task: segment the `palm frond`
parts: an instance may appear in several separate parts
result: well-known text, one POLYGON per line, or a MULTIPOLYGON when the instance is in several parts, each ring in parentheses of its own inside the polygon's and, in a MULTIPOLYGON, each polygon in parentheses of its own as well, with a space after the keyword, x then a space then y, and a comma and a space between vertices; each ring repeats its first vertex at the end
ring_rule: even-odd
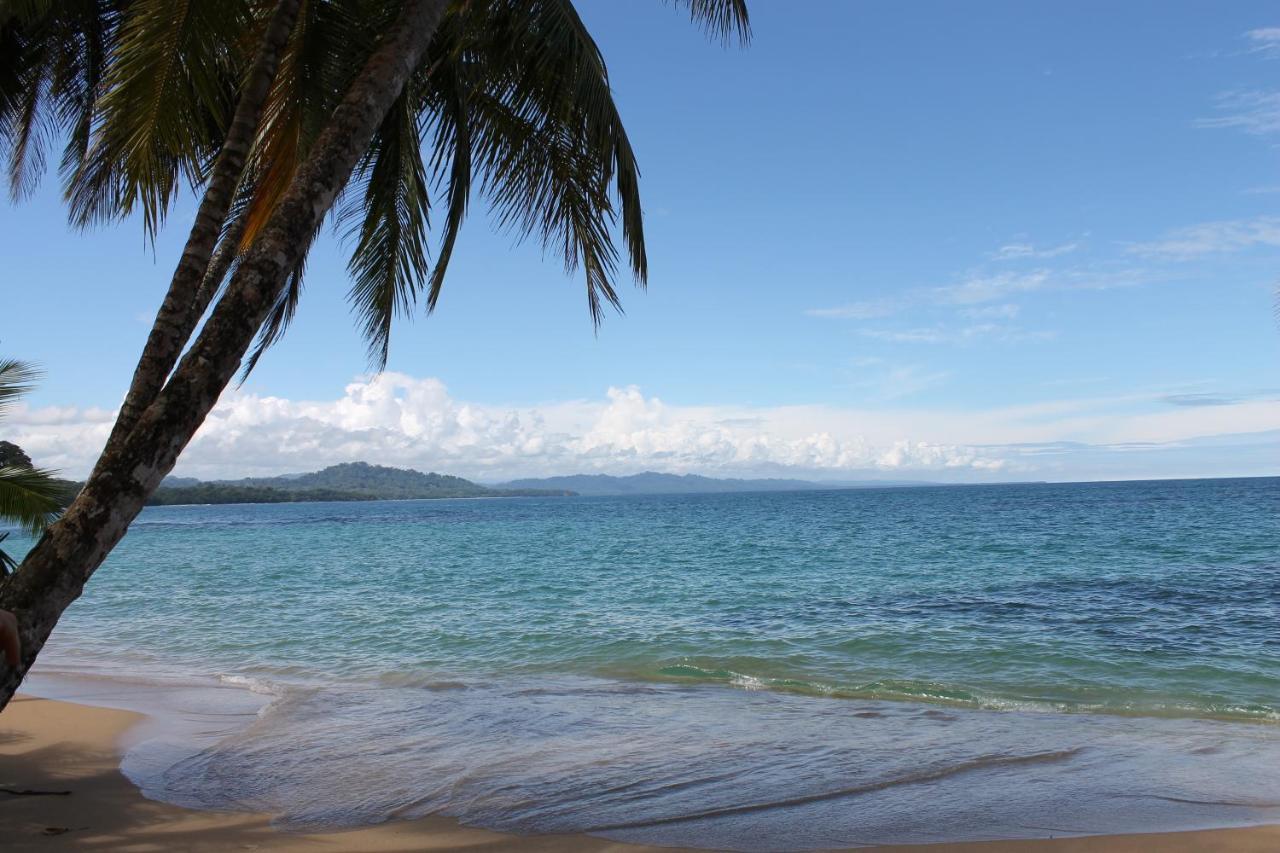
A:
POLYGON ((40 370, 29 363, 13 359, 5 358, 0 360, 0 414, 4 414, 8 407, 15 399, 32 390, 35 381, 42 375, 40 370))
POLYGON ((66 140, 59 168, 64 181, 69 181, 80 168, 88 150, 98 99, 102 94, 109 57, 118 36, 122 13, 120 0, 76 0, 60 5, 66 17, 66 24, 62 29, 62 40, 52 78, 51 86, 58 125, 66 140))
POLYGON ((585 274, 589 312, 594 324, 602 322, 604 301, 620 309, 620 300, 613 284, 618 254, 611 237, 614 214, 605 179, 607 166, 573 137, 529 122, 497 100, 481 97, 476 98, 476 135, 480 140, 477 155, 485 170, 482 189, 494 206, 499 227, 513 229, 538 238, 546 250, 558 253, 567 273, 581 268, 585 274))
POLYGON ((52 120, 44 106, 48 99, 50 83, 47 56, 51 48, 38 34, 29 31, 35 27, 22 28, 17 19, 11 19, 5 26, 0 42, 4 58, 0 65, 4 70, 0 78, 0 138, 6 150, 11 196, 16 200, 29 195, 44 170, 46 141, 53 131, 52 120))
POLYGON ((703 27, 708 35, 727 44, 735 40, 744 45, 751 40, 751 30, 746 0, 673 0, 678 5, 687 6, 692 20, 703 27))
MULTIPOLYGON (((430 314, 437 306, 445 277, 461 227, 469 206, 473 165, 472 156, 471 122, 468 114, 467 93, 462 84, 456 63, 440 63, 433 68, 430 76, 437 100, 433 151, 430 168, 438 178, 437 183, 445 183, 447 203, 445 219, 436 260, 428 285, 427 310, 430 314)), ((446 21, 445 27, 454 22, 446 21)))
MULTIPOLYGON (((227 234, 238 242, 238 252, 227 254, 221 246, 210 270, 222 272, 206 284, 217 290, 236 258, 249 248, 261 232, 354 75, 378 38, 379 28, 388 23, 385 8, 369 9, 370 4, 359 0, 331 0, 327 3, 305 2, 264 109, 262 127, 242 183, 244 191, 231 212, 227 234)), ((294 317, 302 293, 305 259, 303 264, 290 275, 287 285, 269 313, 241 370, 239 382, 245 382, 268 349, 280 341, 294 317)), ((201 298, 213 295, 202 285, 201 298)))
POLYGON ((61 137, 68 139, 62 160, 73 160, 84 141, 103 72, 107 47, 114 37, 118 22, 120 0, 65 0, 61 2, 11 1, 0 4, 0 145, 7 160, 10 189, 16 199, 29 193, 43 174, 48 141, 61 137))
POLYGON ((43 469, 20 466, 2 466, 0 470, 0 516, 17 522, 33 535, 39 535, 57 516, 64 506, 67 497, 65 483, 54 478, 54 472, 43 469))
POLYGON ((573 102, 583 111, 588 136, 601 151, 607 163, 605 181, 615 176, 617 194, 622 210, 623 237, 626 241, 633 271, 641 284, 647 281, 647 259, 644 247, 642 210, 639 193, 639 171, 635 156, 612 95, 603 55, 570 2, 562 0, 558 10, 570 26, 577 45, 577 65, 572 76, 577 88, 573 102))
POLYGON ((200 184, 229 121, 246 56, 241 37, 253 20, 248 0, 131 0, 112 53, 90 141, 65 189, 73 223, 82 226, 115 219, 140 209, 147 234, 153 238, 183 186, 200 184))
POLYGON ((244 209, 245 227, 242 236, 242 248, 247 248, 262 230, 339 100, 376 40, 379 25, 386 22, 357 0, 332 0, 326 3, 306 2, 296 24, 264 110, 257 144, 250 156, 246 180, 253 190, 244 209))
POLYGON ((247 222, 244 214, 253 188, 245 187, 243 180, 239 193, 229 212, 216 248, 210 259, 193 304, 190 308, 190 327, 194 329, 208 308, 223 290, 228 279, 233 274, 245 247, 243 243, 247 222))
POLYGON ((281 340, 295 316, 300 301, 304 276, 305 260, 289 277, 284 288, 260 328, 252 350, 243 363, 239 380, 241 385, 246 381, 267 350, 281 340))
POLYGON ((647 277, 638 165, 612 96, 603 57, 569 0, 497 0, 472 6, 438 31, 427 58, 432 70, 424 90, 424 107, 432 114, 434 181, 446 185, 451 207, 430 287, 428 308, 435 306, 459 225, 466 210, 473 180, 492 208, 499 227, 536 240, 561 258, 567 271, 585 272, 589 313, 596 325, 603 319, 603 304, 621 306, 614 283, 620 255, 613 239, 619 229, 630 269, 642 287, 647 277))
MULTIPOLYGON (((498 227, 539 243, 571 272, 583 271, 591 320, 598 325, 608 304, 620 309, 616 278, 624 264, 643 288, 648 274, 637 160, 616 105, 602 54, 570 0, 462 0, 452 3, 413 80, 385 120, 334 214, 352 241, 350 298, 378 368, 385 365, 392 321, 414 307, 425 285, 427 312, 434 311, 474 190, 485 197, 498 227), (440 222, 428 223, 430 194, 443 200, 440 222), (433 265, 428 257, 428 234, 436 250, 433 265)), ((227 129, 239 85, 271 3, 253 0, 0 0, 0 136, 16 191, 27 189, 54 135, 68 140, 61 164, 73 222, 84 225, 139 212, 152 238, 183 188, 203 183, 227 129), (85 25, 77 36, 66 23, 78 17, 85 25)), ((238 240, 218 255, 230 262, 258 236, 399 4, 382 0, 305 0, 267 100, 233 214, 238 240)), ((671 0, 716 39, 746 42, 751 35, 745 0, 671 0)), ((300 266, 263 327, 243 370, 246 376, 295 316, 303 278, 300 266)), ((201 288, 193 312, 217 289, 221 275, 201 288)))
POLYGON ((415 92, 411 81, 384 119, 361 166, 357 169, 338 221, 348 223, 348 237, 355 241, 349 268, 354 280, 348 298, 360 321, 368 347, 371 366, 380 371, 387 362, 391 325, 395 316, 411 314, 429 267, 426 251, 426 234, 429 210, 426 169, 422 159, 415 92), (363 184, 363 191, 357 194, 356 187, 363 184))
POLYGON ((289 275, 281 292, 259 330, 252 350, 242 365, 239 383, 243 384, 256 367, 265 352, 281 340, 295 316, 301 297, 307 259, 311 245, 319 234, 319 227, 307 241, 307 245, 302 248, 300 262, 289 275))

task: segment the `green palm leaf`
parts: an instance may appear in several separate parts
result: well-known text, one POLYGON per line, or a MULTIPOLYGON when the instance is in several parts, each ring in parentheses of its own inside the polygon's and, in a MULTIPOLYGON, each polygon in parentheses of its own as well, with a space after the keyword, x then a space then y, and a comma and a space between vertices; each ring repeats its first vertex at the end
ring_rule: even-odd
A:
MULTIPOLYGON (((351 0, 306 4, 294 31, 267 104, 257 146, 251 155, 243 195, 231 217, 239 231, 239 251, 245 250, 260 233, 350 81, 394 9, 351 0)), ((369 188, 369 172, 378 159, 371 148, 336 208, 335 220, 352 234, 354 219, 367 216, 363 206, 352 198, 363 196, 370 207, 367 218, 379 219, 373 208, 394 213, 396 206, 374 203, 397 196, 397 188, 386 180, 397 175, 387 160, 379 171, 379 189, 369 188)), ((283 337, 297 310, 303 283, 303 269, 296 270, 268 315, 241 370, 240 381, 245 381, 267 350, 283 337)), ((382 260, 367 246, 363 253, 363 266, 371 270, 382 260)), ((374 144, 378 145, 391 127, 388 119, 374 144)), ((351 267, 355 277, 362 267, 353 256, 351 267)), ((384 267, 396 268, 394 250, 384 267)), ((370 346, 372 359, 378 364, 375 346, 370 346)), ((399 286, 413 286, 404 280, 399 286)))
POLYGON ((415 91, 411 82, 383 121, 363 162, 353 177, 355 185, 363 184, 363 191, 339 213, 339 221, 349 221, 348 235, 356 242, 349 266, 354 282, 348 297, 362 324, 362 330, 369 347, 370 362, 379 370, 386 364, 393 317, 411 313, 429 266, 426 254, 426 234, 429 210, 426 168, 422 159, 415 91))
POLYGON ((12 2, 0 2, 0 141, 6 150, 11 191, 16 198, 28 194, 45 170, 45 147, 51 139, 66 138, 61 167, 65 173, 75 170, 86 149, 97 97, 100 93, 108 55, 118 32, 121 3, 116 0, 64 0, 60 2, 12 2))
MULTIPOLYGON (((429 179, 448 203, 438 228, 438 250, 426 284, 428 313, 435 309, 475 183, 491 205, 498 226, 534 240, 561 259, 567 271, 583 270, 590 316, 599 325, 607 303, 621 310, 615 282, 620 258, 614 239, 620 235, 629 268, 641 286, 648 278, 637 160, 614 102, 604 59, 570 0, 493 0, 456 6, 436 34, 413 84, 387 119, 348 193, 341 216, 355 245, 350 265, 354 283, 349 297, 362 325, 375 368, 385 366, 392 320, 412 309, 423 286, 429 206, 420 155, 406 142, 422 129, 430 146, 429 179), (407 111, 413 88, 419 90, 421 117, 414 121, 407 111)), ((686 4, 693 18, 718 38, 750 38, 745 6, 741 0, 695 0, 686 4)))
POLYGON ((468 110, 468 98, 459 73, 458 63, 441 63, 432 69, 431 79, 434 89, 436 116, 431 170, 437 177, 437 184, 446 184, 446 214, 436 261, 428 286, 427 309, 429 313, 435 310, 460 229, 469 206, 473 168, 471 126, 468 110))
POLYGON ((44 469, 15 466, 0 467, 0 516, 17 522, 33 535, 39 535, 47 525, 54 521, 64 505, 66 485, 55 479, 54 472, 44 469))
POLYGON ((265 352, 282 338, 295 315, 300 301, 305 270, 305 260, 290 276, 280 296, 276 301, 259 331, 252 350, 246 359, 241 369, 240 384, 244 382, 256 367, 265 352))
POLYGON ((257 143, 250 156, 246 185, 251 188, 245 208, 245 225, 241 240, 243 249, 250 245, 265 225, 311 147, 377 37, 378 27, 386 18, 370 14, 369 4, 348 0, 332 0, 328 3, 306 2, 291 37, 264 110, 257 143))
POLYGON ((749 42, 751 35, 749 17, 746 0, 677 0, 677 5, 687 5, 693 21, 703 26, 708 34, 727 43, 736 38, 742 44, 749 42))
POLYGON ((13 359, 0 359, 0 415, 6 413, 8 406, 19 397, 32 389, 35 381, 39 378, 40 372, 36 367, 28 363, 13 359))
POLYGON ((559 255, 568 273, 581 268, 585 273, 589 312, 595 324, 603 320, 602 303, 621 305, 613 282, 619 255, 612 238, 618 218, 613 199, 621 210, 621 230, 630 268, 641 285, 647 276, 637 163, 612 97, 607 70, 599 50, 569 0, 544 0, 530 3, 503 3, 484 24, 487 34, 477 41, 477 61, 468 67, 473 142, 483 191, 494 209, 499 226, 539 240, 544 248, 559 255))
MULTIPOLYGON (((72 496, 68 494, 68 483, 55 479, 54 472, 21 464, 0 465, 0 518, 16 522, 33 535, 38 535, 53 522, 72 496)), ((4 413, 13 401, 31 389, 41 372, 31 364, 16 359, 0 359, 0 414, 4 413)), ((13 566, 13 560, 0 550, 0 578, 13 566)))
POLYGON ((147 234, 154 236, 183 185, 200 185, 231 117, 238 80, 252 50, 245 51, 244 34, 252 30, 253 14, 247 0, 131 0, 106 72, 96 122, 85 156, 69 179, 66 191, 73 223, 83 226, 116 219, 140 209, 147 234))

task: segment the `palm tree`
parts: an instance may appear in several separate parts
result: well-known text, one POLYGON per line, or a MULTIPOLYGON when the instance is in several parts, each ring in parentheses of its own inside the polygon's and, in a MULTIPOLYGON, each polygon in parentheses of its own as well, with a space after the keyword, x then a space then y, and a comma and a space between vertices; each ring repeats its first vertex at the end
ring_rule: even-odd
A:
MULTIPOLYGON (((137 214, 153 237, 178 195, 191 187, 202 194, 198 214, 107 444, 81 493, 0 590, 0 606, 19 613, 25 662, 0 680, 0 708, 6 703, 62 613, 121 537, 238 370, 247 373, 286 329, 301 296, 307 254, 329 212, 352 243, 350 302, 366 337, 373 367, 385 365, 393 320, 422 304, 435 309, 461 224, 474 197, 486 200, 498 224, 555 252, 569 272, 582 270, 592 323, 620 304, 616 283, 620 263, 644 286, 647 268, 636 160, 611 93, 605 61, 570 0, 134 0, 0 0, 0 137, 15 198, 28 193, 43 171, 49 141, 66 139, 59 166, 72 221, 82 227, 137 214), (428 228, 433 198, 441 212, 428 228)), ((722 40, 749 38, 745 0, 683 0, 693 19, 722 40)))
MULTIPOLYGON (((20 450, 10 445, 16 451, 5 455, 14 457, 0 462, 0 520, 16 523, 33 536, 40 536, 46 527, 52 523, 65 505, 65 483, 54 478, 53 472, 34 467, 20 450)), ((0 359, 0 415, 4 414, 9 404, 32 388, 31 384, 38 376, 38 371, 29 364, 11 359, 0 359)), ((0 549, 0 578, 7 576, 17 565, 5 550, 0 549)), ((0 543, 7 539, 9 533, 0 533, 0 543)))

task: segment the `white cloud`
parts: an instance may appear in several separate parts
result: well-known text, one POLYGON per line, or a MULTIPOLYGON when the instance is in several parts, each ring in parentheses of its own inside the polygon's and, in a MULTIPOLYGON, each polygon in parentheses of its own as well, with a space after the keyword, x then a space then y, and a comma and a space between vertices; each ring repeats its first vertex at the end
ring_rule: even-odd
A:
POLYGON ((827 308, 808 309, 805 313, 810 316, 843 319, 872 319, 892 315, 905 306, 901 299, 889 298, 878 299, 855 302, 844 305, 827 308))
POLYGON ((1280 132, 1280 92, 1256 90, 1223 93, 1218 96, 1216 106, 1222 114, 1214 117, 1197 119, 1194 125, 1203 128, 1235 128, 1254 135, 1264 135, 1280 132))
POLYGON ((1254 29, 1246 32, 1243 37, 1250 43, 1249 52, 1261 54, 1270 58, 1280 57, 1280 27, 1267 27, 1254 29))
POLYGON ((950 371, 937 371, 920 364, 893 364, 879 357, 864 357, 852 360, 852 365, 856 370, 855 380, 850 383, 850 387, 868 391, 880 400, 896 400, 911 396, 943 382, 952 375, 950 371))
POLYGON ((1005 323, 980 322, 956 327, 941 326, 895 329, 864 328, 859 330, 861 334, 872 339, 895 343, 938 344, 967 344, 985 340, 991 340, 1007 343, 1050 340, 1058 334, 1050 330, 1028 330, 1005 323))
POLYGON ((836 307, 809 309, 805 313, 810 316, 837 319, 868 320, 888 317, 915 306, 943 307, 966 306, 1008 298, 1017 294, 1044 289, 1052 283, 1048 270, 1036 270, 1024 273, 1004 272, 987 275, 973 274, 953 285, 908 290, 897 296, 855 302, 836 307))
POLYGON ((805 313, 811 316, 857 320, 881 318, 895 314, 911 306, 945 306, 968 305, 998 300, 1017 294, 1043 289, 1050 285, 1050 274, 1046 269, 1020 273, 1006 272, 991 274, 971 274, 956 284, 937 287, 911 289, 897 296, 857 302, 831 308, 809 309, 805 313))
POLYGON ((997 260, 1049 259, 1073 252, 1080 247, 1073 242, 1046 248, 1039 248, 1029 243, 1011 243, 1000 247, 991 257, 997 260))
MULTIPOLYGON (((896 342, 937 343, 970 341, 982 337, 998 337, 1007 341, 1043 340, 1055 336, 1054 332, 1028 331, 985 323, 954 328, 956 320, 1009 320, 1017 316, 1021 307, 1013 301, 1037 292, 1099 291, 1145 285, 1170 277, 1168 270, 1141 268, 1118 257, 1074 264, 1051 260, 1076 252, 1082 246, 1077 241, 1046 247, 1027 242, 1012 242, 987 255, 989 261, 957 277, 953 283, 927 287, 904 288, 898 292, 836 306, 805 309, 804 313, 811 317, 859 321, 878 320, 910 313, 925 320, 912 328, 858 330, 867 337, 896 342), (1032 268, 997 265, 1009 261, 1044 261, 1032 268), (985 308, 987 303, 1002 304, 985 308)), ((1174 233, 1164 241, 1129 245, 1127 253, 1166 254, 1190 249, 1189 239, 1203 239, 1199 231, 1209 226, 1194 226, 1174 233)), ((1274 222, 1266 219, 1257 221, 1255 239, 1266 239, 1274 222)), ((1240 223, 1217 223, 1221 225, 1244 225, 1240 223)))
POLYGON ((951 376, 951 371, 935 371, 916 365, 901 365, 889 369, 879 380, 881 396, 885 399, 893 400, 913 395, 928 388, 933 387, 943 382, 951 376))
POLYGON ((1009 320, 1014 319, 1020 314, 1020 306, 1012 303, 1001 304, 970 308, 960 310, 961 315, 971 319, 1000 319, 1009 320))
MULTIPOLYGON (((835 431, 782 410, 723 407, 673 407, 632 387, 609 389, 603 402, 576 401, 521 408, 489 406, 455 400, 439 380, 390 373, 350 383, 336 401, 303 401, 241 393, 228 394, 209 416, 180 461, 179 473, 209 478, 286 473, 354 460, 443 471, 488 479, 583 471, 626 473, 651 468, 669 471, 731 472, 791 468, 839 471, 865 470, 1000 469, 1001 461, 986 451, 908 438, 909 432, 871 441, 858 431, 835 431)), ((7 424, 9 434, 41 463, 82 477, 109 433, 110 414, 95 410, 15 410, 7 424)), ((909 370, 895 374, 900 386, 932 380, 909 370)))
POLYGON ((1041 269, 1025 273, 1004 272, 990 275, 972 275, 958 284, 934 289, 930 291, 933 301, 944 304, 967 305, 1005 299, 1012 295, 1045 289, 1051 282, 1049 271, 1041 269))
POLYGON ((1057 331, 1028 329, 1008 323, 1020 315, 1021 306, 1011 300, 1036 292, 1102 290, 1143 285, 1156 279, 1152 272, 1113 264, 1098 266, 1076 266, 1055 270, 1044 268, 1023 271, 973 272, 951 285, 910 289, 895 297, 883 297, 832 308, 807 310, 807 315, 835 319, 864 320, 882 319, 910 311, 926 322, 903 327, 863 326, 857 329, 858 334, 871 339, 900 344, 967 344, 983 341, 1018 343, 1044 341, 1057 337, 1057 331))
POLYGON ((1157 241, 1133 244, 1127 248, 1129 252, 1146 256, 1174 260, 1187 260, 1208 254, 1234 252, 1260 246, 1269 247, 1280 247, 1280 217, 1263 216, 1248 220, 1235 220, 1203 223, 1174 230, 1157 241))
MULTIPOLYGON (((771 407, 671 405, 634 387, 610 388, 603 399, 507 408, 455 400, 439 380, 391 373, 350 383, 336 400, 302 401, 244 393, 229 394, 212 413, 180 461, 177 473, 212 478, 297 472, 352 460, 446 472, 486 480, 580 472, 631 473, 645 469, 736 476, 791 474, 836 479, 874 472, 925 479, 973 479, 1079 476, 1071 467, 1072 452, 1055 451, 1049 468, 1026 447, 1076 443, 1090 452, 1155 443, 1177 446, 1210 435, 1272 431, 1280 421, 1280 400, 1234 399, 1212 406, 1170 406, 1160 394, 1062 401, 986 410, 794 406, 771 407)), ((86 473, 109 431, 110 413, 89 409, 15 409, 6 423, 6 435, 39 462, 78 477, 86 473)), ((876 362, 889 399, 914 384, 938 382, 945 374, 876 362)), ((1262 450, 1253 452, 1251 473, 1265 473, 1262 450)), ((1145 461, 1128 476, 1160 475, 1145 461)), ((1204 473, 1229 474, 1219 466, 1204 473)))

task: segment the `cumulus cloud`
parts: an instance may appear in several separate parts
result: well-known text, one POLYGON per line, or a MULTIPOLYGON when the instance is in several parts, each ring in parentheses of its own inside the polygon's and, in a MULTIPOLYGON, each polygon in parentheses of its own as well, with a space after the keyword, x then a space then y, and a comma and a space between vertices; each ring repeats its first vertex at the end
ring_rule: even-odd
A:
MULTIPOLYGON (((610 388, 603 400, 562 402, 523 408, 480 405, 454 399, 440 380, 389 373, 349 383, 338 400, 302 401, 244 393, 228 394, 210 415, 180 460, 179 473, 209 478, 288 473, 355 459, 490 479, 590 471, 628 473, 652 468, 671 472, 740 473, 784 469, 831 471, 882 470, 1000 469, 1004 463, 990 451, 899 436, 872 441, 859 432, 808 421, 789 410, 672 406, 633 387, 610 388)), ((12 438, 42 463, 79 477, 87 471, 110 430, 111 412, 49 408, 16 410, 7 425, 12 438)), ((896 376, 902 385, 932 380, 909 371, 896 376)))
MULTIPOLYGON (((458 400, 440 380, 390 373, 351 382, 335 400, 301 401, 244 392, 228 394, 217 406, 182 457, 176 473, 210 479, 298 472, 352 460, 452 473, 486 481, 581 472, 627 474, 645 470, 729 476, 804 476, 830 480, 884 477, 970 481, 1085 476, 1073 460, 1109 458, 1125 448, 1150 445, 1181 448, 1209 436, 1273 431, 1280 420, 1280 401, 1262 394, 1224 395, 1219 405, 1203 405, 1209 398, 1170 400, 1160 395, 1068 400, 986 410, 940 410, 814 406, 695 406, 670 404, 633 386, 609 388, 604 397, 511 408, 458 400), (1030 450, 1049 447, 1077 450, 1030 450)), ((6 437, 24 447, 40 464, 61 469, 69 476, 85 476, 109 431, 112 413, 97 409, 17 407, 6 421, 6 437)), ((896 366, 875 358, 858 363, 889 400, 946 377, 915 366, 896 366)), ((1092 470, 1112 476, 1159 476, 1149 453, 1141 464, 1126 470, 1110 463, 1092 470)), ((1178 468, 1175 472, 1226 475, 1235 470, 1207 456, 1194 467, 1178 468)), ((1237 455, 1258 474, 1256 446, 1237 455)))

